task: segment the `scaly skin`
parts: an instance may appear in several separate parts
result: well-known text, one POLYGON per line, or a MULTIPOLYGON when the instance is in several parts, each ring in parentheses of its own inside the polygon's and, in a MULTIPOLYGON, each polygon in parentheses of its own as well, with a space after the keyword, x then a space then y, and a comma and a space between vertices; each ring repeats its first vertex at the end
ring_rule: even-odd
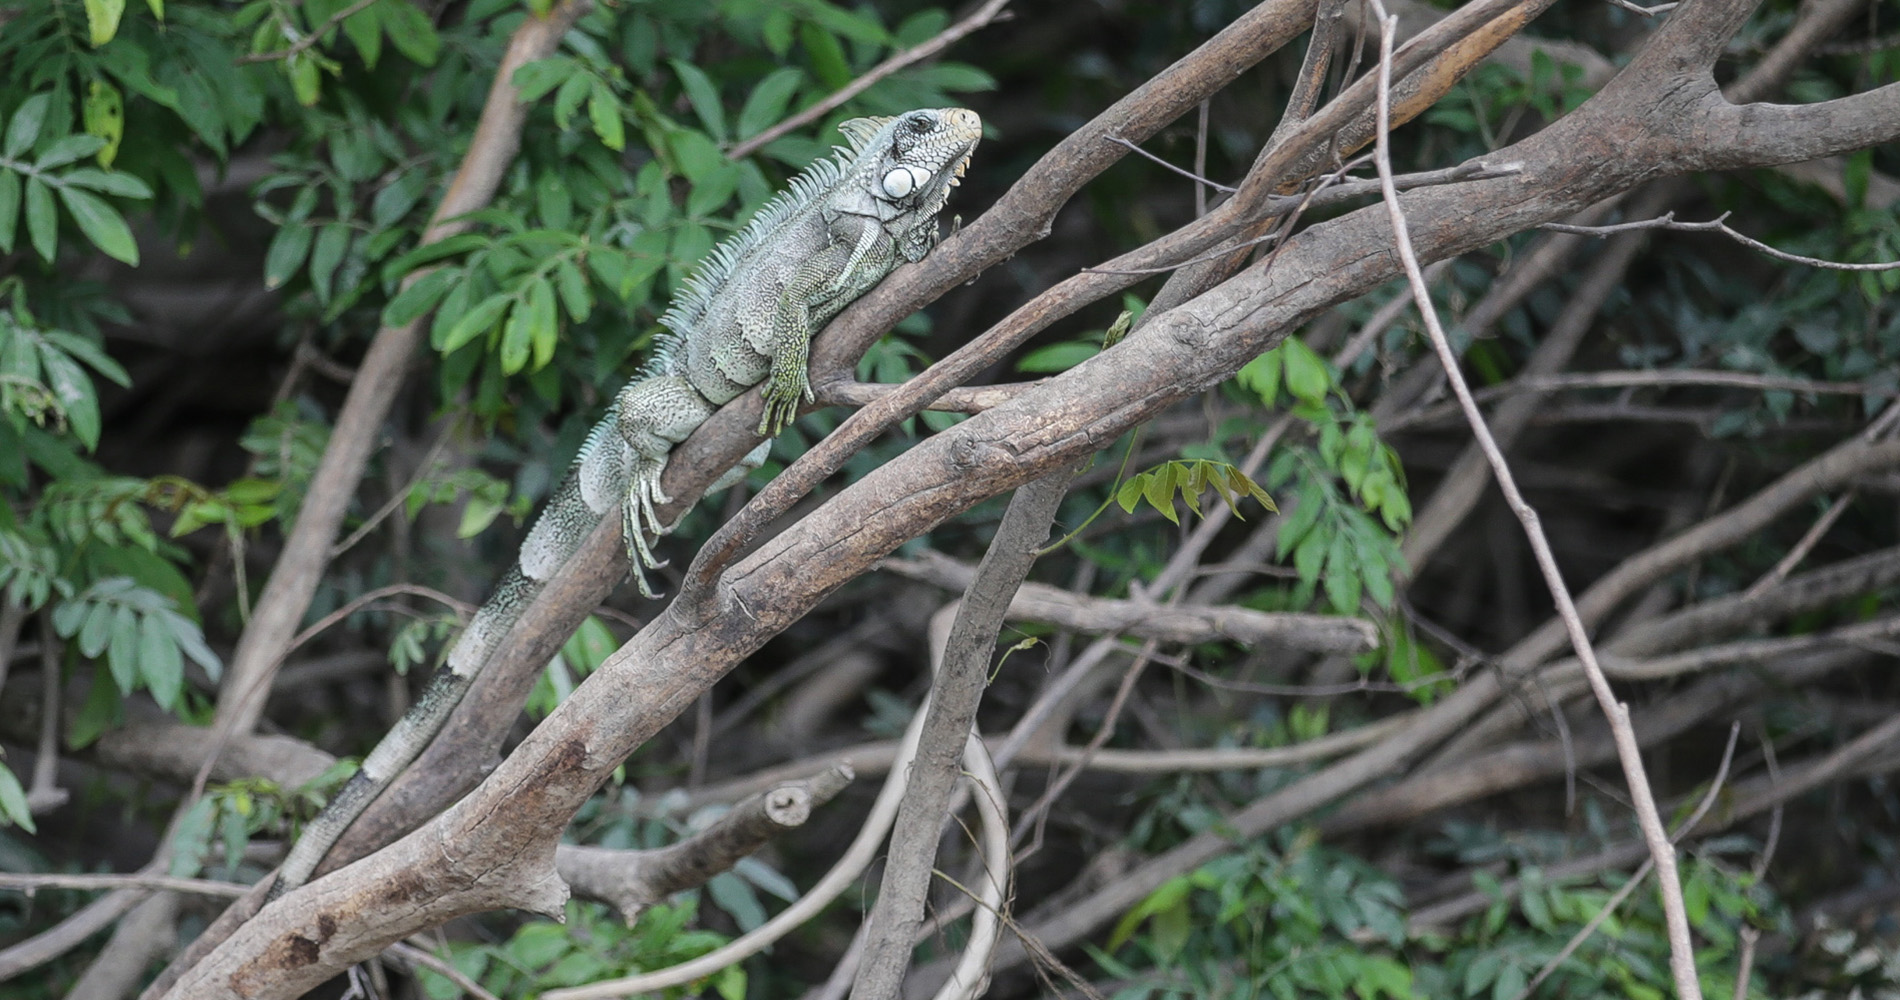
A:
MULTIPOLYGON (((422 696, 320 815, 305 830, 277 875, 271 899, 303 884, 356 816, 432 741, 500 643, 546 584, 602 519, 619 506, 636 582, 643 596, 655 597, 644 570, 658 568, 647 537, 666 533, 656 509, 670 502, 660 484, 670 452, 725 403, 761 383, 766 405, 757 433, 768 438, 781 432, 813 396, 807 373, 810 339, 828 320, 904 262, 921 260, 937 244, 937 219, 980 138, 981 122, 975 112, 954 108, 912 111, 894 118, 860 118, 839 125, 849 144, 807 168, 735 235, 718 245, 686 283, 661 321, 668 328, 647 365, 619 394, 587 439, 571 469, 531 528, 517 562, 462 635, 422 696)), ((769 439, 712 487, 715 491, 730 485, 765 459, 769 439)))

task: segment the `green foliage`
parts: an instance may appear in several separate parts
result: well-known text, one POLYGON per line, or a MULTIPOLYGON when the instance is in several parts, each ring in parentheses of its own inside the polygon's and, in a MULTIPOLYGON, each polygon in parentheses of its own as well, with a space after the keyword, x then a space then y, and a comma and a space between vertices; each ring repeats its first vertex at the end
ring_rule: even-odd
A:
POLYGON ((539 677, 526 702, 525 711, 537 718, 546 716, 587 676, 597 669, 620 645, 619 641, 597 616, 589 615, 567 641, 539 677))
POLYGON ((39 427, 51 426, 55 435, 69 430, 89 452, 97 447, 101 426, 97 393, 87 368, 121 386, 129 386, 130 379, 124 368, 104 353, 97 340, 64 330, 41 327, 27 309, 19 279, 0 280, 0 293, 10 297, 10 308, 0 312, 0 414, 11 424, 15 434, 25 434, 28 424, 39 427))
POLYGON ((1294 838, 1279 852, 1259 843, 1167 882, 1123 916, 1103 950, 1092 950, 1093 958, 1112 974, 1132 984, 1111 996, 1121 1000, 1149 997, 1273 997, 1288 1000, 1310 996, 1398 1000, 1439 995, 1413 990, 1413 971, 1402 951, 1407 935, 1398 885, 1354 857, 1318 846, 1310 836, 1294 838), (1143 965, 1163 974, 1143 973, 1143 965))
MULTIPOLYGON (((527 996, 553 988, 576 985, 671 966, 694 958, 725 944, 726 936, 690 928, 697 912, 697 893, 685 893, 673 901, 647 908, 630 929, 619 923, 600 905, 569 902, 565 923, 535 922, 524 924, 501 944, 450 943, 448 959, 458 969, 499 996, 527 996)), ((664 991, 661 995, 670 998, 697 996, 711 990, 725 1000, 745 1000, 747 977, 743 966, 733 965, 700 982, 664 991)), ((438 974, 424 970, 419 973, 425 994, 433 1000, 445 1000, 462 995, 460 988, 438 974)))
MULTIPOLYGON (((151 187, 133 175, 111 171, 110 138, 92 133, 67 134, 60 120, 48 121, 54 95, 41 92, 20 103, 0 137, 0 254, 13 252, 23 205, 26 232, 35 251, 49 264, 57 258, 59 217, 54 198, 96 249, 125 264, 138 265, 138 247, 122 214, 102 196, 151 199, 151 187), (77 164, 89 157, 97 157, 106 170, 77 164)), ((92 124, 105 114, 88 104, 87 119, 92 124)))
POLYGON ((1339 614, 1356 614, 1363 595, 1382 608, 1390 605, 1394 596, 1393 575, 1405 571, 1396 536, 1413 517, 1398 453, 1379 439, 1369 415, 1356 410, 1340 386, 1332 366, 1296 337, 1291 338, 1246 365, 1235 382, 1267 408, 1285 399, 1293 416, 1310 426, 1317 443, 1284 445, 1267 468, 1266 489, 1291 495, 1294 501, 1279 530, 1276 558, 1292 558, 1299 582, 1287 605, 1304 606, 1322 583, 1330 606, 1339 614))
POLYGON ((1538 50, 1532 54, 1531 73, 1527 79, 1518 69, 1501 65, 1480 65, 1425 115, 1425 121, 1450 131, 1471 136, 1480 142, 1483 151, 1503 146, 1527 110, 1549 122, 1581 105, 1594 92, 1583 83, 1584 70, 1577 65, 1555 62, 1545 50, 1538 50))
POLYGON ((1198 498, 1211 487, 1235 515, 1244 519, 1237 501, 1241 495, 1249 496, 1270 512, 1277 512, 1269 493, 1237 467, 1227 463, 1201 459, 1191 461, 1173 460, 1129 478, 1116 492, 1115 499, 1125 512, 1132 513, 1144 500, 1172 523, 1181 523, 1173 503, 1177 495, 1197 517, 1204 516, 1198 498))
POLYGON ((54 606, 51 620, 60 637, 74 641, 79 655, 93 660, 104 658, 121 695, 147 688, 162 709, 177 708, 184 683, 183 660, 188 656, 216 680, 222 664, 205 644, 198 624, 177 611, 173 600, 124 576, 98 580, 82 592, 54 606))
POLYGON ((357 769, 352 762, 338 762, 310 781, 294 789, 285 789, 266 779, 246 779, 207 787, 205 794, 180 818, 172 844, 173 853, 168 874, 177 877, 195 877, 209 872, 208 877, 236 878, 249 840, 260 833, 280 834, 291 824, 315 816, 327 799, 357 769), (218 860, 222 861, 221 870, 213 870, 218 860))
POLYGON ((29 808, 24 788, 5 762, 0 759, 0 825, 15 825, 30 833, 37 831, 29 808))
POLYGON ((456 632, 458 623, 453 616, 411 617, 391 636, 388 652, 388 658, 399 674, 406 675, 419 668, 431 667, 440 662, 447 651, 447 642, 456 632))
MULTIPOLYGON (((1319 843, 1316 834, 1287 832, 1257 841, 1166 883, 1127 912, 1092 957, 1124 987, 1110 996, 1132 1000, 1148 997, 1415 997, 1513 1000, 1606 904, 1627 875, 1619 873, 1554 879, 1537 862, 1574 853, 1578 846, 1559 836, 1532 834, 1514 846, 1491 831, 1456 826, 1450 830, 1462 863, 1475 865, 1474 886, 1490 897, 1490 905, 1454 929, 1422 933, 1410 928, 1401 892, 1391 879, 1352 855, 1319 843), (1518 864, 1510 886, 1481 866, 1502 856, 1518 864)), ((1662 913, 1653 892, 1641 887, 1541 983, 1533 998, 1608 996, 1660 1000, 1672 991, 1662 913)), ((1723 861, 1725 854, 1754 851, 1755 845, 1733 838, 1711 842, 1682 866, 1684 893, 1698 937, 1698 964, 1709 995, 1733 996, 1742 927, 1785 933, 1789 914, 1754 876, 1723 861)), ((1166 799, 1154 807, 1194 827, 1201 809, 1166 799)))

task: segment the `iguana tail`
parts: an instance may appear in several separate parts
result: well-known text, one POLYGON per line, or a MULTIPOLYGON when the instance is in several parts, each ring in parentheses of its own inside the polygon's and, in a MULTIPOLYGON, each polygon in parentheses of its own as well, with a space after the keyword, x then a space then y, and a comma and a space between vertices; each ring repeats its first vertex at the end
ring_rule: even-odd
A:
POLYGON ((419 699, 365 759, 357 772, 304 830, 282 865, 268 898, 275 898, 305 883, 344 832, 438 735, 480 673, 554 573, 569 560, 600 519, 611 514, 626 494, 627 447, 616 431, 618 412, 613 409, 593 428, 569 472, 531 528, 517 561, 457 640, 444 665, 437 670, 419 699))

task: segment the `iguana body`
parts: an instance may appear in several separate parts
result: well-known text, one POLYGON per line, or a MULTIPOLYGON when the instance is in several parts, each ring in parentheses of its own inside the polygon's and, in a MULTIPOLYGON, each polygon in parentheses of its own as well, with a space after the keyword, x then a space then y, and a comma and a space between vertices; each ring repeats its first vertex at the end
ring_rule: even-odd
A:
MULTIPOLYGON (((905 261, 919 261, 937 242, 937 219, 980 137, 980 118, 966 109, 942 109, 847 121, 839 127, 849 144, 800 173, 743 228, 712 251, 660 319, 667 328, 642 372, 622 389, 601 421, 592 429, 568 474, 530 530, 518 560, 460 638, 420 699, 364 761, 361 768, 305 831, 280 869, 272 897, 306 882, 331 845, 394 777, 432 740, 500 643, 544 586, 600 521, 618 508, 641 594, 654 597, 643 570, 657 567, 646 536, 665 533, 655 509, 669 501, 659 486, 669 453, 720 407, 755 385, 764 385, 765 410, 758 433, 773 437, 794 419, 801 403, 813 397, 806 377, 810 339, 830 318, 905 261)), ((763 462, 769 441, 748 456, 734 474, 763 462)))

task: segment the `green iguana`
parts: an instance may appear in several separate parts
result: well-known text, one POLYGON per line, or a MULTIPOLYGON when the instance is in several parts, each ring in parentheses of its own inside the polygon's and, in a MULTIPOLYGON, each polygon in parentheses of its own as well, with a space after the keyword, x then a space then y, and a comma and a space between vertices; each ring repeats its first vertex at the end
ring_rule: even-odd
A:
MULTIPOLYGON (((959 183, 980 136, 981 121, 972 110, 949 108, 846 121, 838 127, 848 142, 798 175, 739 231, 718 245, 685 283, 660 321, 667 328, 641 371, 622 391, 589 434, 568 474, 529 531, 516 564, 477 613, 415 705, 382 740, 323 812, 308 825, 278 873, 271 899, 304 883, 342 832, 435 736, 504 637, 550 578, 603 518, 620 506, 634 575, 643 596, 655 597, 643 570, 658 567, 646 536, 666 533, 655 507, 670 502, 660 486, 668 455, 720 406, 762 383, 766 409, 757 431, 770 439, 792 422, 802 402, 813 399, 807 372, 810 339, 829 319, 904 262, 921 260, 938 242, 938 215, 959 183)), ((722 489, 765 460, 768 439, 712 488, 722 489)))

